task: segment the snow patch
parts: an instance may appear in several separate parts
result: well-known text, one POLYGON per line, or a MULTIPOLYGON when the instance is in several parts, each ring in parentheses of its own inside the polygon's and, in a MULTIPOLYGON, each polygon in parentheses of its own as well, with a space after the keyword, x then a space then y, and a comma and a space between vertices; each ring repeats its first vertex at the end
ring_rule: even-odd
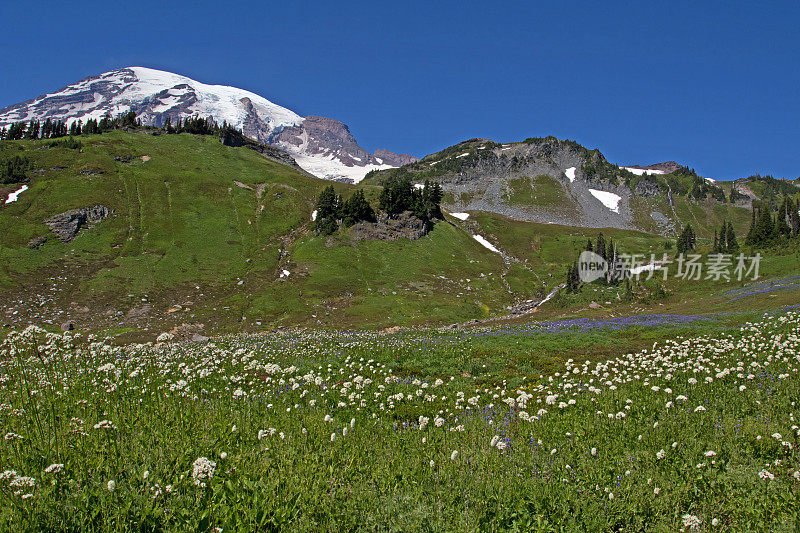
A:
POLYGON ((419 189, 424 189, 425 187, 424 183, 421 184, 417 183, 419 184, 414 184, 414 188, 419 189))
POLYGON ((621 199, 619 195, 609 192, 590 188, 589 190, 591 194, 612 211, 619 213, 619 203, 621 199))
POLYGON ((470 153, 471 152, 467 152, 462 154, 461 154, 457 156, 456 157, 456 158, 460 158, 468 156, 470 153))
POLYGON ((288 277, 290 275, 290 271, 284 269, 281 271, 280 278, 288 277))
POLYGON ((23 185, 20 189, 9 194, 4 204, 8 204, 17 201, 18 198, 21 193, 29 189, 27 185, 23 185))
POLYGON ((500 252, 497 248, 493 246, 490 242, 480 235, 473 235, 473 238, 486 248, 491 251, 499 254, 500 252))
POLYGON ((458 212, 454 213, 450 213, 451 215, 452 216, 458 219, 463 221, 468 219, 469 217, 469 213, 461 212, 458 212))
POLYGON ((571 181, 569 182, 574 182, 576 178, 575 179, 575 175, 576 167, 570 167, 565 170, 565 173, 566 177, 571 181))
POLYGON ((628 171, 636 175, 640 176, 646 174, 648 175, 653 174, 665 174, 665 172, 661 170, 647 169, 642 169, 630 167, 620 167, 620 168, 628 171))
POLYGON ((316 220, 317 216, 317 210, 314 210, 311 215, 311 220, 314 221, 316 220))

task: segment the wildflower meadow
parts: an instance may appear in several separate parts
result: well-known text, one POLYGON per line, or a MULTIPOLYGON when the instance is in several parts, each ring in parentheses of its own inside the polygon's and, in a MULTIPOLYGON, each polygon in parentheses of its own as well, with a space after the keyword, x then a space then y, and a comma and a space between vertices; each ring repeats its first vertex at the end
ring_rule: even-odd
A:
POLYGON ((0 351, 0 499, 0 528, 7 530, 271 531, 275 530, 522 531, 795 531, 798 526, 800 379, 800 312, 789 310, 715 333, 658 341, 647 349, 614 358, 592 361, 567 358, 554 372, 522 373, 514 378, 462 373, 418 375, 403 369, 403 354, 431 350, 442 338, 366 333, 310 333, 233 336, 205 344, 154 343, 119 346, 91 335, 49 333, 34 326, 9 334, 0 351))

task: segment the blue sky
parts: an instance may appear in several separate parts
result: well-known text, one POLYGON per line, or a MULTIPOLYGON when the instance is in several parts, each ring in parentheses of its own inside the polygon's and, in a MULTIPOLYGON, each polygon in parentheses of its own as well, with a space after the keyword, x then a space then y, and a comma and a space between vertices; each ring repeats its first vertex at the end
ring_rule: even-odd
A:
POLYGON ((728 179, 759 173, 792 178, 800 177, 800 59, 800 2, 509 2, 498 4, 487 2, 185 2, 164 7, 162 2, 141 1, 121 3, 79 1, 67 2, 2 2, 0 20, 4 35, 0 64, 0 108, 36 96, 90 75, 125 66, 139 65, 173 71, 204 82, 231 85, 251 90, 302 115, 325 115, 346 122, 361 145, 370 150, 380 147, 421 156, 472 137, 486 137, 503 142, 550 134, 600 149, 610 161, 622 164, 647 164, 673 159, 692 166, 705 176, 728 179))

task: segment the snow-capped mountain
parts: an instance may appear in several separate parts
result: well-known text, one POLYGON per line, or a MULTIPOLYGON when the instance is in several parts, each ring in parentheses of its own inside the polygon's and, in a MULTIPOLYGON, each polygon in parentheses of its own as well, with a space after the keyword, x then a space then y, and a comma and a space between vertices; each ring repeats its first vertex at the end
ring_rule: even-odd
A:
POLYGON ((407 154, 400 155, 382 149, 372 154, 360 147, 346 125, 334 119, 314 116, 303 117, 252 92, 228 86, 204 84, 177 74, 141 67, 129 67, 86 78, 57 91, 0 110, 0 128, 15 122, 47 119, 67 121, 99 119, 108 114, 113 116, 133 110, 144 125, 163 126, 168 116, 173 124, 192 115, 212 117, 219 123, 226 122, 242 130, 245 135, 255 140, 279 147, 289 152, 303 169, 321 178, 358 181, 370 170, 396 167, 418 159, 407 154))

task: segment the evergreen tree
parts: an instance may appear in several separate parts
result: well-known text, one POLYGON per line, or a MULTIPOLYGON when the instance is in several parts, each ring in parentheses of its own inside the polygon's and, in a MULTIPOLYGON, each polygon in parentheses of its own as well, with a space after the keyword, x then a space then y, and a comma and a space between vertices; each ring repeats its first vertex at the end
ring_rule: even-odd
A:
POLYGON ((593 244, 591 239, 588 239, 585 251, 593 252, 594 251, 593 244))
POLYGON ((317 213, 316 219, 319 220, 333 217, 334 219, 338 211, 336 203, 338 198, 332 185, 328 185, 320 194, 318 198, 316 207, 317 213))
POLYGON ((23 138, 26 127, 25 123, 21 122, 17 122, 19 123, 14 123, 10 126, 6 135, 6 140, 18 140, 23 138))
POLYGON ((580 277, 578 263, 576 262, 567 266, 566 287, 567 292, 573 292, 571 293, 579 292, 580 288, 580 277))
POLYGON ((690 223, 686 227, 683 231, 677 240, 676 245, 676 249, 678 254, 684 254, 691 251, 695 249, 696 242, 694 233, 690 223))
POLYGON ((17 183, 23 182, 29 180, 25 172, 31 168, 30 162, 26 157, 14 156, 0 163, 0 183, 4 184, 17 183))
POLYGON ((122 124, 123 128, 125 126, 133 127, 137 125, 136 118, 136 113, 132 110, 123 116, 122 124))
POLYGON ((347 227, 351 226, 356 223, 362 221, 374 222, 376 218, 374 211, 366 199, 363 190, 359 189, 343 204, 342 213, 343 224, 347 227))
POLYGON ((598 236, 596 245, 595 246, 595 253, 596 253, 605 259, 607 259, 606 253, 606 247, 604 238, 602 232, 598 236))
POLYGON ((798 212, 800 209, 800 201, 796 202, 790 199, 789 204, 790 221, 789 223, 793 236, 797 236, 800 235, 800 212, 798 212))
POLYGON ((727 226, 726 239, 726 253, 733 254, 738 252, 739 248, 734 229, 732 223, 729 222, 727 226))

